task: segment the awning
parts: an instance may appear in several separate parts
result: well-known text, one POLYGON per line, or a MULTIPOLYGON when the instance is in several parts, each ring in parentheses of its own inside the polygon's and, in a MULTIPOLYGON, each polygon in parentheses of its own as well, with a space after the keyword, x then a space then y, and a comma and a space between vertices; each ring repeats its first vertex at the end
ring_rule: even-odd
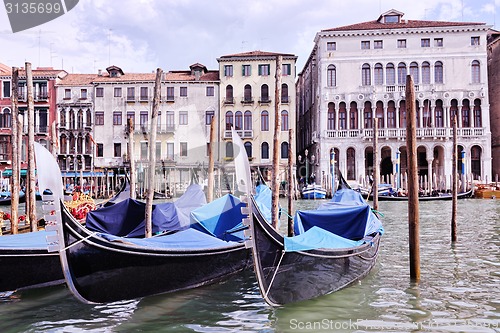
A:
MULTIPOLYGON (((2 176, 5 177, 11 177, 12 175, 12 169, 6 169, 2 172, 2 176)), ((22 169, 21 172, 21 176, 26 176, 27 174, 27 169, 22 169)), ((35 169, 35 173, 36 175, 36 171, 35 169)))

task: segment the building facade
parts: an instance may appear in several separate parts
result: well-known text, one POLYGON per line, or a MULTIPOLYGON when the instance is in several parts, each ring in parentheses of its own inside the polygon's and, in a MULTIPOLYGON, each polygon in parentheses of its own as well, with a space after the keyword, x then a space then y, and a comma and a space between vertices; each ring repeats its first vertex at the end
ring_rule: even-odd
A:
POLYGON ((219 122, 221 138, 223 142, 221 149, 223 159, 230 161, 233 157, 231 138, 231 130, 233 126, 242 139, 249 157, 251 167, 260 169, 262 173, 266 176, 272 165, 272 157, 275 122, 276 59, 278 55, 282 55, 280 107, 279 113, 281 122, 279 138, 280 150, 280 168, 284 179, 284 169, 288 164, 288 149, 290 145, 295 152, 295 140, 289 141, 288 132, 290 128, 294 129, 296 121, 295 113, 296 109, 295 79, 296 75, 296 56, 291 54, 282 54, 259 51, 241 53, 218 57, 220 76, 220 115, 219 122))
POLYGON ((492 149, 492 177, 490 180, 495 181, 498 179, 498 175, 500 175, 500 67, 499 63, 500 55, 500 32, 492 30, 490 29, 488 47, 488 84, 490 104, 491 141, 492 149))
MULTIPOLYGON (((381 15, 377 20, 324 30, 317 33, 313 50, 297 82, 298 102, 298 154, 304 154, 306 149, 316 156, 311 168, 318 175, 330 175, 330 154, 334 153, 335 163, 348 180, 360 182, 373 173, 373 119, 378 119, 378 163, 381 177, 406 173, 406 76, 411 75, 414 81, 416 101, 419 175, 428 179, 433 189, 449 189, 452 171, 452 118, 457 119, 459 151, 465 154, 463 169, 475 179, 491 178, 491 143, 486 46, 489 27, 482 23, 423 21, 404 20, 401 12, 391 10, 381 15)), ((462 171, 462 159, 457 168, 462 171)))

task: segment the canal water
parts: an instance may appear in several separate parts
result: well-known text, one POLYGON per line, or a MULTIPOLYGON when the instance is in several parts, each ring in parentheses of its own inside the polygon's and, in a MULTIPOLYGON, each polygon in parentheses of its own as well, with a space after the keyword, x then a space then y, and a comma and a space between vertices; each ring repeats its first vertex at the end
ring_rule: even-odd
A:
MULTIPOLYGON (((268 306, 260 296, 255 278, 251 271, 240 274, 223 283, 183 292, 103 305, 85 305, 74 299, 65 286, 47 288, 4 295, 0 300, 0 333, 19 332, 500 332, 500 200, 465 199, 458 202, 458 242, 452 245, 450 240, 451 202, 430 202, 420 203, 421 282, 413 283, 409 279, 407 203, 380 202, 379 210, 384 214, 385 233, 378 262, 368 277, 344 290, 312 300, 275 308, 268 306)), ((298 201, 295 206, 313 208, 321 201, 298 201)))

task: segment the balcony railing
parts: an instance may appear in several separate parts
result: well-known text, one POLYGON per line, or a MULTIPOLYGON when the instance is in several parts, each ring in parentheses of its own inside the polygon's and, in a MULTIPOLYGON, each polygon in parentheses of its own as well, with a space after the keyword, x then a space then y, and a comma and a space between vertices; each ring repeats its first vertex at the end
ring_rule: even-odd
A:
POLYGON ((223 102, 226 105, 234 105, 235 101, 234 103, 234 98, 230 97, 226 97, 223 102))
MULTIPOLYGON (((177 127, 175 124, 158 124, 157 127, 157 133, 174 133, 177 127)), ((136 126, 135 127, 135 133, 149 133, 150 131, 150 125, 148 124, 145 124, 136 126)), ((127 131, 127 125, 125 125, 125 131, 127 131)))
MULTIPOLYGON (((236 131, 241 138, 246 139, 252 139, 253 137, 253 130, 236 130, 236 131)), ((224 139, 228 139, 232 138, 232 131, 230 130, 225 130, 224 133, 224 139)))
MULTIPOLYGON (((348 138, 373 139, 373 129, 347 129, 345 130, 325 130, 325 138, 348 138)), ((417 128, 416 133, 416 137, 422 139, 436 139, 443 138, 450 139, 454 136, 451 128, 417 128)), ((385 128, 383 129, 378 129, 378 137, 382 139, 397 139, 406 138, 406 128, 385 128)), ((457 136, 464 138, 480 137, 484 136, 485 130, 484 128, 459 128, 457 131, 457 136)))

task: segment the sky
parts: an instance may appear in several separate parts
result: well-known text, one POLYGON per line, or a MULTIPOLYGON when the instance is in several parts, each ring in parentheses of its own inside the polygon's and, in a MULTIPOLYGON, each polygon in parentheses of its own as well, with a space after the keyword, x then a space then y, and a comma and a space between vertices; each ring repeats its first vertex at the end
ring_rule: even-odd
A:
POLYGON ((80 0, 74 9, 54 20, 24 31, 12 33, 5 8, 0 8, 0 62, 8 66, 24 67, 26 60, 34 67, 52 67, 65 70, 70 73, 94 73, 111 65, 120 66, 124 72, 153 72, 159 67, 165 71, 176 70, 188 70, 191 64, 202 63, 209 69, 218 69, 217 58, 224 55, 257 50, 272 52, 290 53, 298 56, 297 71, 301 71, 313 47, 316 33, 322 30, 377 19, 380 14, 392 9, 405 13, 404 19, 479 22, 485 23, 500 31, 500 0, 312 0, 80 0))

